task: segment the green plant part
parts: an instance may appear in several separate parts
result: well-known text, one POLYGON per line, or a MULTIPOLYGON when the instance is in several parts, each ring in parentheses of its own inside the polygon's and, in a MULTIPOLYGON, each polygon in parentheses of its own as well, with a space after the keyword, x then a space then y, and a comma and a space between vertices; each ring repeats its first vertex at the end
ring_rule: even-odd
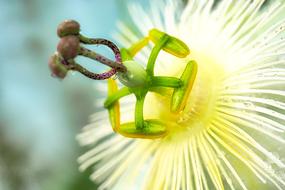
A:
POLYGON ((127 49, 121 49, 122 62, 127 69, 127 72, 122 73, 122 72, 117 73, 118 79, 126 86, 118 90, 116 83, 113 79, 109 79, 108 84, 108 96, 103 106, 108 109, 110 121, 115 132, 127 137, 134 138, 143 138, 150 139, 161 138, 167 134, 167 126, 164 122, 157 119, 149 119, 145 120, 143 112, 144 102, 146 96, 149 91, 156 92, 156 88, 173 88, 173 93, 171 103, 171 112, 177 112, 182 111, 184 108, 196 77, 197 69, 197 63, 194 61, 189 61, 181 77, 180 78, 163 76, 154 76, 154 66, 160 51, 162 50, 175 56, 182 58, 189 55, 190 51, 186 44, 180 40, 156 29, 151 29, 149 35, 127 49), (120 116, 119 99, 130 94, 134 94, 136 98, 135 112, 134 117, 135 122, 120 124, 120 116), (154 43, 154 47, 151 52, 147 65, 145 69, 134 60, 134 56, 151 41, 154 43))
POLYGON ((179 112, 183 110, 185 106, 195 80, 197 71, 197 63, 194 61, 189 61, 180 78, 164 76, 154 76, 154 67, 158 56, 161 50, 180 58, 184 58, 190 54, 188 46, 181 40, 156 29, 150 30, 147 37, 145 37, 127 49, 123 47, 120 51, 114 43, 106 39, 98 38, 89 38, 80 34, 80 27, 79 23, 73 20, 67 20, 60 24, 57 30, 57 34, 60 38, 57 48, 57 52, 49 59, 49 67, 53 76, 61 79, 65 78, 68 71, 77 71, 89 78, 96 80, 103 80, 108 79, 108 96, 103 106, 108 109, 110 122, 114 131, 124 136, 132 138, 145 138, 149 139, 160 138, 167 134, 167 125, 162 121, 158 119, 144 119, 144 106, 145 98, 148 92, 161 93, 161 88, 173 88, 170 110, 173 112, 179 112), (120 110, 119 99, 133 93, 136 98, 134 122, 120 124, 120 110), (83 56, 99 62, 112 68, 111 70, 99 74, 91 72, 76 62, 75 59, 78 56, 83 56), (150 42, 155 44, 150 54, 146 68, 143 67, 134 60, 135 55, 150 42), (113 52, 115 56, 115 62, 93 51, 86 48, 81 45, 104 45, 110 48, 113 52), (118 78, 125 87, 119 89, 115 80, 110 78, 116 73, 118 78))

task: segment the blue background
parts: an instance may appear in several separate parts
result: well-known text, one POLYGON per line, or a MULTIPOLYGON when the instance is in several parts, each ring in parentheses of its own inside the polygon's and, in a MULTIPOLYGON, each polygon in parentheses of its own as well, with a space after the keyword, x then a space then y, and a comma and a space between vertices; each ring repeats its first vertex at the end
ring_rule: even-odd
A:
POLYGON ((59 39, 56 35, 56 27, 61 21, 71 18, 80 22, 83 33, 88 36, 112 39, 112 35, 116 30, 116 22, 120 19, 128 19, 126 0, 66 0, 60 1, 52 0, 48 1, 32 0, 0 0, 0 21, 1 25, 0 46, 0 190, 31 190, 46 189, 50 190, 95 189, 95 184, 89 181, 88 176, 89 172, 82 174, 78 171, 77 158, 84 151, 80 148, 75 139, 80 130, 88 121, 88 116, 96 111, 93 105, 95 101, 96 93, 94 89, 95 82, 84 77, 79 74, 69 74, 65 80, 61 81, 51 77, 47 64, 48 59, 54 52, 59 39))

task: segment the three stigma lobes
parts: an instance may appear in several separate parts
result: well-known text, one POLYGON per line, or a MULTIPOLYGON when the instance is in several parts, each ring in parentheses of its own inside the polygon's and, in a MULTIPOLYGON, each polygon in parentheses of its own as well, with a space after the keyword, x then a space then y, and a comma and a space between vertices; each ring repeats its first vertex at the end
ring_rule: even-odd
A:
POLYGON ((76 21, 68 20, 59 25, 58 30, 58 35, 61 39, 58 45, 56 54, 52 56, 49 62, 49 66, 53 75, 59 78, 64 78, 69 70, 77 71, 90 78, 97 80, 108 79, 108 95, 103 106, 108 109, 110 122, 114 131, 124 136, 132 138, 139 138, 152 139, 164 137, 168 132, 167 124, 158 119, 144 119, 144 104, 145 98, 148 92, 163 94, 163 88, 173 89, 170 106, 171 112, 178 113, 184 109, 195 80, 197 72, 197 63, 192 60, 188 62, 180 78, 164 76, 154 76, 154 67, 160 51, 164 51, 174 56, 181 58, 187 57, 190 53, 190 51, 186 44, 177 38, 155 29, 150 30, 148 35, 130 47, 118 49, 116 45, 110 41, 105 39, 95 38, 94 39, 83 36, 79 33, 80 27, 76 21), (120 108, 119 99, 132 94, 135 94, 136 100, 134 118, 134 122, 121 123, 120 114, 120 108), (79 55, 87 57, 100 62, 111 67, 111 70, 101 74, 93 73, 84 68, 75 62, 74 58, 79 55), (110 60, 99 54, 81 46, 80 43, 87 45, 100 44, 105 45, 112 49, 115 55, 115 61, 110 60), (134 59, 137 53, 152 42, 154 44, 148 60, 146 68, 137 63, 134 59), (116 73, 118 80, 125 86, 119 89, 116 80, 109 78, 116 73))

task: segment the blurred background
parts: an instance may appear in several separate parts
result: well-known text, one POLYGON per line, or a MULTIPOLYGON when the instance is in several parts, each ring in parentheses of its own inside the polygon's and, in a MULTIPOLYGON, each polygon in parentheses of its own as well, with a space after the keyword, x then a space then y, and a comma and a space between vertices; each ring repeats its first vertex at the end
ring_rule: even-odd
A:
MULTIPOLYGON (((76 134, 80 132, 81 128, 88 123, 88 117, 96 111, 94 106, 96 95, 94 88, 95 82, 84 77, 77 73, 68 75, 66 79, 61 81, 51 77, 47 64, 49 58, 54 52, 59 39, 56 35, 57 24, 66 19, 74 19, 80 22, 83 34, 92 37, 101 37, 113 40, 112 35, 116 30, 116 22, 120 20, 130 21, 127 11, 127 4, 129 0, 64 0, 60 1, 54 0, 45 1, 37 0, 0 0, 1 41, 0 46, 0 190, 95 190, 97 186, 88 179, 89 172, 82 173, 78 172, 77 157, 84 151, 80 148, 75 139, 76 134)), ((147 0, 135 0, 145 5, 147 0)), ((89 61, 84 60, 84 64, 89 61)))
POLYGON ((79 74, 69 74, 65 80, 61 81, 51 77, 47 64, 48 59, 54 52, 59 39, 56 35, 57 24, 66 19, 74 19, 80 22, 83 33, 90 37, 101 37, 113 40, 111 35, 116 31, 116 22, 121 19, 127 18, 127 0, 64 0, 60 1, 54 0, 45 1, 37 0, 0 0, 0 21, 1 25, 0 64, 0 190, 61 190, 96 189, 96 185, 89 181, 88 172, 83 173, 78 172, 77 157, 83 152, 74 138, 88 121, 88 116, 96 111, 94 105, 96 94, 94 88, 95 82, 83 77, 79 74))

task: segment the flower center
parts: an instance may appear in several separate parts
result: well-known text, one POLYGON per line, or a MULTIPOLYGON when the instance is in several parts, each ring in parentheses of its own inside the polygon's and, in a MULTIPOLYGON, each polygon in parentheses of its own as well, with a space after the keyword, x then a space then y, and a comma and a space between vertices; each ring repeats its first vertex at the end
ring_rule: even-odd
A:
MULTIPOLYGON (((215 56, 210 56, 203 54, 199 52, 192 51, 191 55, 190 60, 196 60, 198 64, 198 69, 197 76, 190 94, 189 95, 186 106, 184 110, 178 113, 173 113, 169 110, 172 90, 167 91, 165 96, 153 94, 154 98, 148 98, 147 105, 146 114, 153 117, 155 115, 166 123, 168 127, 170 132, 169 134, 176 133, 181 130, 185 132, 185 130, 189 131, 193 134, 193 130, 198 131, 207 129, 213 117, 215 117, 215 113, 216 101, 218 97, 219 90, 222 84, 222 79, 224 75, 223 67, 219 63, 215 56)), ((183 71, 184 65, 183 63, 179 69, 179 70, 183 71)), ((181 75, 179 73, 177 76, 181 75)), ((174 65, 178 65, 174 63, 174 65)))

